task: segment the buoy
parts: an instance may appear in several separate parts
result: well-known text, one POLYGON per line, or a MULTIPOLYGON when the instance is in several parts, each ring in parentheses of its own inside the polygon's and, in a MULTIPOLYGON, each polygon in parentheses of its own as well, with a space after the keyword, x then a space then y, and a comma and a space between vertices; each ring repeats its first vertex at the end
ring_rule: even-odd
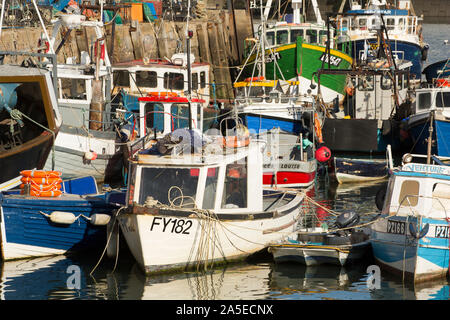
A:
POLYGON ((54 171, 34 170, 24 170, 19 173, 24 177, 41 178, 59 177, 63 174, 62 173, 58 171, 54 171))
POLYGON ((61 195, 62 193, 62 191, 61 190, 43 191, 37 191, 32 189, 30 190, 30 194, 31 196, 42 197, 57 197, 61 195))
POLYGON ((41 177, 37 178, 29 177, 22 177, 20 181, 24 184, 44 185, 51 185, 58 184, 62 182, 62 179, 58 177, 41 177))
POLYGON ((77 218, 73 213, 69 212, 59 211, 53 211, 50 215, 46 215, 50 220, 52 222, 60 224, 67 224, 69 225, 73 223, 77 220, 78 216, 77 218))
POLYGON ((107 214, 92 214, 90 218, 90 223, 93 225, 99 226, 103 226, 108 224, 111 218, 111 216, 107 214))
POLYGON ((317 161, 322 162, 327 162, 331 157, 331 152, 329 148, 325 146, 323 146, 316 150, 315 155, 317 161))
POLYGON ((84 158, 87 160, 91 161, 96 160, 98 155, 97 154, 96 152, 91 151, 87 151, 86 153, 85 151, 84 158))

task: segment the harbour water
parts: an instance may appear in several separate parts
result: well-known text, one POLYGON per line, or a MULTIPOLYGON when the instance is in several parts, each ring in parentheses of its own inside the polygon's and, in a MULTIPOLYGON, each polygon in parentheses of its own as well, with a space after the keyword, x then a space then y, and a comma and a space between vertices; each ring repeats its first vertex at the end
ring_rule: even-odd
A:
MULTIPOLYGON (((96 300, 267 300, 448 300, 450 296, 450 283, 446 280, 413 286, 403 282, 401 278, 389 274, 381 270, 378 278, 374 280, 369 273, 374 264, 370 256, 359 264, 343 268, 332 266, 308 267, 297 264, 275 264, 269 254, 262 254, 250 260, 202 272, 190 272, 167 275, 145 276, 136 263, 130 253, 122 249, 119 254, 117 261, 105 258, 99 261, 103 252, 93 252, 88 255, 70 257, 60 256, 5 262, 0 262, 0 300, 64 300, 71 299, 96 300)), ((357 211, 367 219, 377 214, 375 199, 376 193, 385 181, 366 185, 333 185, 322 179, 316 183, 314 191, 311 196, 321 207, 310 204, 304 209, 323 219, 330 210, 337 212, 357 211)), ((430 51, 426 65, 450 57, 450 45, 444 45, 444 40, 449 38, 450 24, 427 24, 423 27, 425 40, 430 44, 430 51)))

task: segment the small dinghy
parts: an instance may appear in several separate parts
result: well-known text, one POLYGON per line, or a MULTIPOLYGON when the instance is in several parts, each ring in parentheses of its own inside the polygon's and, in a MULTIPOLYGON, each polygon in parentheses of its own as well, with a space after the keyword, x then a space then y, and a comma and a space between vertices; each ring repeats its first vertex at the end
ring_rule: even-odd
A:
POLYGON ((368 233, 365 229, 353 228, 358 224, 360 219, 359 215, 353 212, 344 213, 337 217, 335 224, 338 231, 328 231, 327 227, 302 228, 298 230, 295 237, 282 242, 271 245, 268 250, 273 255, 275 262, 298 262, 308 266, 324 264, 330 264, 343 266, 351 263, 364 257, 370 248, 370 245, 368 233))

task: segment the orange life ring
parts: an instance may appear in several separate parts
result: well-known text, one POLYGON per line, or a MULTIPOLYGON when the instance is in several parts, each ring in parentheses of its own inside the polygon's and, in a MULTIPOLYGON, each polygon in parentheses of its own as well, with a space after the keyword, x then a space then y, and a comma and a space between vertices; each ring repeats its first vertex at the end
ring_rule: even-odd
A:
POLYGON ((148 96, 159 97, 176 97, 177 95, 177 93, 173 92, 150 92, 149 91, 148 96))
POLYGON ((45 191, 38 191, 30 190, 30 195, 38 197, 57 197, 61 195, 62 193, 62 191, 61 190, 45 191))
POLYGON ((321 127, 317 112, 316 114, 315 112, 314 117, 314 122, 315 132, 317 136, 318 140, 319 143, 323 143, 323 140, 321 127))
POLYGON ((24 170, 19 173, 24 177, 40 178, 53 177, 59 177, 63 174, 61 172, 57 171, 53 171, 35 170, 24 170))
POLYGON ((34 184, 51 185, 59 183, 63 182, 62 181, 62 179, 58 177, 35 177, 37 178, 31 177, 23 177, 22 176, 21 181, 23 184, 34 184))
POLYGON ((250 142, 250 140, 249 136, 228 136, 223 138, 223 144, 225 147, 232 148, 236 148, 248 146, 250 142))
MULTIPOLYGON (((62 188, 61 184, 54 184, 50 185, 30 185, 30 190, 37 191, 52 191, 59 190, 62 188)), ((21 184, 20 187, 20 189, 24 189, 25 185, 26 184, 21 184)))
POLYGON ((246 82, 262 81, 265 80, 264 76, 259 76, 261 77, 249 77, 244 80, 246 82))

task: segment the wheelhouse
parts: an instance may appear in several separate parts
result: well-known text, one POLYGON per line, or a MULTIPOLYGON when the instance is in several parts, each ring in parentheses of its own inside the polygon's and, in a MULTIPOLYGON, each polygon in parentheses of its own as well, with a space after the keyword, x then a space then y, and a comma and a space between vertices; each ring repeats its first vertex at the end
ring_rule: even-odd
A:
POLYGON ((196 208, 206 210, 212 210, 217 213, 236 213, 249 212, 261 212, 263 208, 262 193, 262 162, 260 149, 263 145, 258 142, 253 142, 247 147, 237 148, 228 153, 213 155, 208 154, 208 157, 192 154, 188 161, 182 156, 159 156, 139 154, 137 160, 130 162, 129 178, 130 184, 135 186, 128 189, 128 205, 135 203, 141 205, 157 202, 164 205, 177 206, 181 208, 196 208))

